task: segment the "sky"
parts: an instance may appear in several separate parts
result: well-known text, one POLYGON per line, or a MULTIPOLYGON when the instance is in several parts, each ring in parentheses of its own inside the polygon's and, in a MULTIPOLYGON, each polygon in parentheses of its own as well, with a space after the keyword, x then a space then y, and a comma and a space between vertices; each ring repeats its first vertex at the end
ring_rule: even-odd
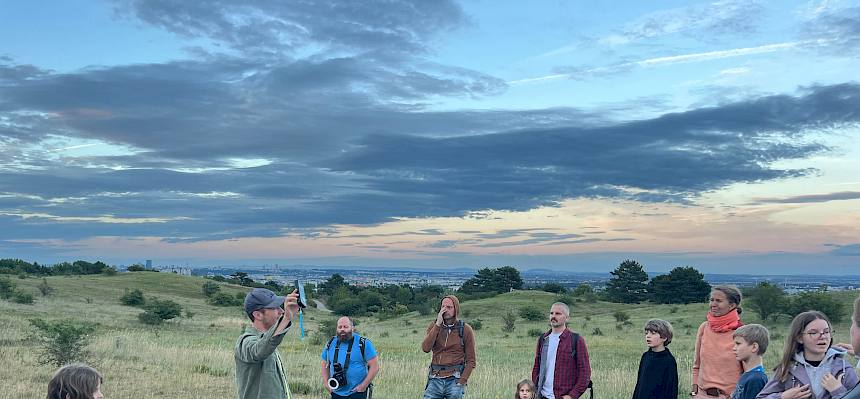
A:
POLYGON ((80 259, 126 264, 152 259, 155 265, 220 266, 290 265, 467 268, 510 266, 575 271, 610 271, 625 259, 636 259, 651 273, 689 265, 707 273, 860 274, 860 15, 859 1, 716 1, 712 2, 452 1, 257 1, 168 2, 153 0, 76 0, 31 2, 0 0, 0 257, 50 263, 80 259))

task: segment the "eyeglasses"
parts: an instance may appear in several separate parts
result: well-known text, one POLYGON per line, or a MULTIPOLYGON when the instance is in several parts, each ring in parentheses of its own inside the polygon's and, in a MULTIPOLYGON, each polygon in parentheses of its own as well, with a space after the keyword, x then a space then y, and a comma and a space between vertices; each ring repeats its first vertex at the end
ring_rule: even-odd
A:
POLYGON ((818 331, 814 330, 806 332, 802 332, 811 338, 829 336, 831 336, 836 332, 833 330, 826 329, 828 330, 818 331))

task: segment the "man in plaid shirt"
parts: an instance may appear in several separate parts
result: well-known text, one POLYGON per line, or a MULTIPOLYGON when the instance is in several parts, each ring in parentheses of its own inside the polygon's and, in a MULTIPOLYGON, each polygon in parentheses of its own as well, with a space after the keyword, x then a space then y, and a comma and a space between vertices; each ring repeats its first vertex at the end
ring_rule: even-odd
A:
POLYGON ((590 378, 591 372, 589 358, 586 345, 583 337, 578 336, 577 342, 573 342, 574 334, 567 327, 567 322, 569 318, 569 309, 567 305, 557 301, 551 306, 550 315, 550 330, 542 335, 538 340, 532 374, 532 379, 538 391, 537 397, 548 399, 577 399, 586 391, 590 378))

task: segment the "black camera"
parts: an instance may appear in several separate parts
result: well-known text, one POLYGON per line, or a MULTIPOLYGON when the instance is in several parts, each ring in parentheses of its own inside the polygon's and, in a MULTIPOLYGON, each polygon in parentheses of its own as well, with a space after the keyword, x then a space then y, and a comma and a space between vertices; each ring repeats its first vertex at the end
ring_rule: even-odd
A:
POLYGON ((327 382, 328 386, 332 390, 336 390, 340 387, 346 385, 346 378, 343 367, 339 362, 332 364, 333 373, 331 378, 329 378, 327 382))

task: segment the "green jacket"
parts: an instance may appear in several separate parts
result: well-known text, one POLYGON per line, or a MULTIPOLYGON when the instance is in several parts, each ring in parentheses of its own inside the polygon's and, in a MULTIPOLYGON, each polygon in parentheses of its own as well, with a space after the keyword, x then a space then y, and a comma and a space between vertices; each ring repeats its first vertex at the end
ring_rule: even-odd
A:
POLYGON ((277 335, 273 335, 280 320, 267 331, 262 333, 253 327, 246 328, 245 333, 240 336, 236 343, 234 354, 236 366, 236 381, 239 399, 290 399, 291 396, 286 385, 286 373, 279 364, 279 356, 276 350, 281 343, 287 330, 277 335))

